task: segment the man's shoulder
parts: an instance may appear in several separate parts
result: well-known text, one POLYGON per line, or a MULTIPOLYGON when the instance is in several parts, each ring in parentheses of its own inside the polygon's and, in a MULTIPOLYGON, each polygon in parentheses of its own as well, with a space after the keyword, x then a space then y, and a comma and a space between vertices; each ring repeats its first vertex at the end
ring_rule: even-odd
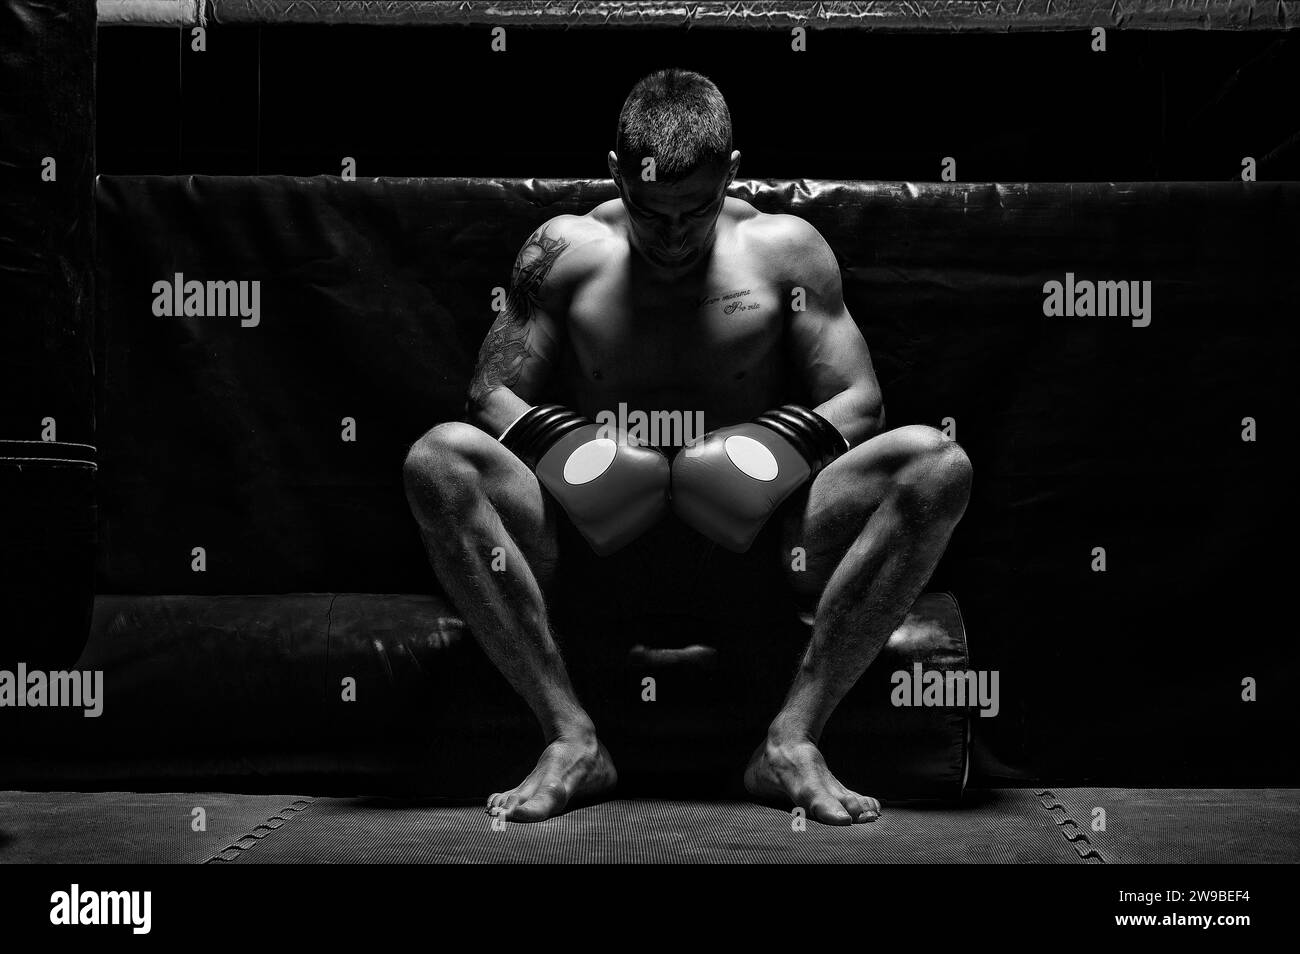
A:
POLYGON ((615 232, 605 207, 608 203, 603 203, 584 214, 575 214, 565 213, 553 216, 537 228, 539 232, 543 231, 563 239, 570 244, 579 244, 605 237, 613 236, 615 232))
POLYGON ((780 283, 807 284, 819 287, 831 285, 839 281, 839 267, 835 254, 819 231, 806 219, 790 213, 763 213, 755 211, 754 215, 744 217, 737 225, 745 253, 763 266, 768 274, 780 283))
POLYGON ((737 227, 745 242, 753 251, 779 258, 814 256, 821 255, 829 247, 818 230, 804 218, 790 213, 765 213, 754 210, 752 214, 745 214, 738 218, 737 227))
POLYGON ((550 218, 538 228, 530 242, 544 233, 550 245, 560 247, 564 253, 563 258, 571 260, 570 265, 592 260, 592 253, 608 253, 610 243, 619 241, 619 234, 612 224, 599 216, 600 206, 585 215, 561 214, 550 218))
POLYGON ((585 215, 563 214, 554 216, 537 227, 527 240, 519 253, 516 268, 542 272, 547 288, 556 291, 580 281, 607 260, 611 243, 617 240, 614 230, 589 214, 585 215))
POLYGON ((556 215, 539 225, 529 238, 525 247, 534 246, 551 248, 562 247, 565 251, 612 238, 615 231, 590 213, 586 215, 564 214, 556 215))

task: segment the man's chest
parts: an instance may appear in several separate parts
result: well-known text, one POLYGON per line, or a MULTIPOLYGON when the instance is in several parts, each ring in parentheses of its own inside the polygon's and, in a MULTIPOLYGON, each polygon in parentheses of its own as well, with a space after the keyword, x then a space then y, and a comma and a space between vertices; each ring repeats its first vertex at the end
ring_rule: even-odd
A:
POLYGON ((765 362, 777 360, 787 306, 780 288, 762 276, 745 269, 713 269, 706 281, 671 287, 639 287, 624 275, 610 273, 588 284, 573 297, 567 318, 568 341, 584 377, 594 381, 617 381, 628 386, 704 386, 739 376, 765 362))

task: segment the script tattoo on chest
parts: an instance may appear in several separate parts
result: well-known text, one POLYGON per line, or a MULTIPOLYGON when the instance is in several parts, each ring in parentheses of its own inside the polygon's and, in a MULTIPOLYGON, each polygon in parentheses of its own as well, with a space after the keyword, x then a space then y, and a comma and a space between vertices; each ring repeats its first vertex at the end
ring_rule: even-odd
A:
POLYGON ((696 307, 704 307, 721 303, 721 311, 728 315, 741 311, 756 310, 761 306, 755 301, 746 301, 744 296, 750 295, 753 289, 745 289, 727 292, 719 295, 701 298, 696 307))
POLYGON ((544 227, 531 236, 519 253, 514 266, 505 305, 493 324, 480 349, 476 370, 470 386, 470 399, 477 402, 497 387, 512 387, 518 380, 525 362, 533 353, 527 342, 528 326, 540 302, 545 281, 555 263, 569 244, 566 240, 550 236, 544 227))

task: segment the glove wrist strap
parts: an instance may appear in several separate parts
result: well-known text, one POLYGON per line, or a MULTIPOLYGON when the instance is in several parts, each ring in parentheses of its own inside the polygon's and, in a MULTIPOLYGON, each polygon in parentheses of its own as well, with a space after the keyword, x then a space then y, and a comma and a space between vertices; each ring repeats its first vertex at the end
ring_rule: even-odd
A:
POLYGON ((533 470, 547 450, 565 435, 588 424, 587 419, 573 410, 554 404, 535 406, 527 411, 510 426, 500 439, 502 444, 533 470))
POLYGON ((849 449, 847 441, 829 421, 812 410, 799 405, 787 404, 758 416, 753 423, 767 427, 780 435, 799 451, 808 462, 814 475, 849 449))

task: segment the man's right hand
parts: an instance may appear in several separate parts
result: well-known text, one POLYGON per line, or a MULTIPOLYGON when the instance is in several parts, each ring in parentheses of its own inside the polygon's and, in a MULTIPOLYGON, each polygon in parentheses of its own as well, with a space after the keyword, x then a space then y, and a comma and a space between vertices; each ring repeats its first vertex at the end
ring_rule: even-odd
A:
POLYGON ((763 414, 751 422, 715 430, 678 454, 672 463, 672 508, 678 517, 705 536, 733 552, 746 553, 772 514, 791 494, 849 448, 846 441, 833 424, 810 409, 790 403, 763 414))
POLYGON ((598 556, 609 555, 631 542, 660 520, 667 511, 671 467, 666 457, 657 449, 633 445, 603 434, 596 424, 569 409, 553 404, 532 407, 512 423, 499 438, 502 444, 533 470, 539 481, 559 503, 598 556))

